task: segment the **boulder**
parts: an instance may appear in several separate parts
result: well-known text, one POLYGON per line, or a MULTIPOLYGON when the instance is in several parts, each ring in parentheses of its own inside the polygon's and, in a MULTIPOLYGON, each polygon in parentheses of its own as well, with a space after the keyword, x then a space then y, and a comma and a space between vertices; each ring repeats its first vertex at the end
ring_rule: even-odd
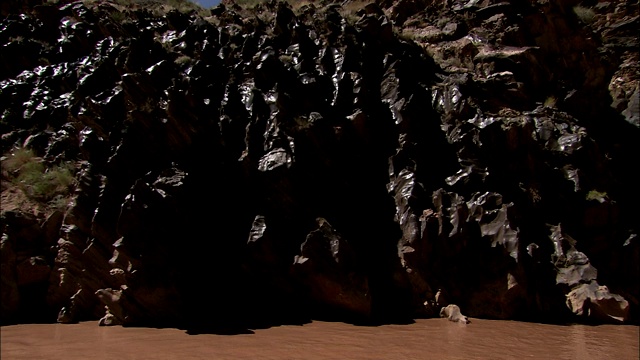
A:
POLYGON ((462 315, 460 308, 454 304, 450 304, 445 307, 442 307, 440 311, 440 317, 446 318, 451 321, 455 322, 459 322, 465 324, 469 324, 470 322, 466 316, 462 315))
POLYGON ((629 312, 629 302, 619 295, 611 293, 607 287, 599 285, 596 280, 585 284, 581 284, 573 288, 567 295, 566 303, 570 310, 578 316, 587 317, 590 321, 621 324, 628 320, 629 312))

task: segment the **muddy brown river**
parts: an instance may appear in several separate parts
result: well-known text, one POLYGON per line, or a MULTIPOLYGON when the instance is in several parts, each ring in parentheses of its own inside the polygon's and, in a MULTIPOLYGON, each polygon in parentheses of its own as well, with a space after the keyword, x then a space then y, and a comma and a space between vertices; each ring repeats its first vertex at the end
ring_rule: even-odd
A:
POLYGON ((253 330, 237 335, 193 334, 177 329, 99 327, 95 321, 76 324, 34 324, 1 326, 1 360, 27 359, 32 360, 113 359, 174 359, 178 360, 197 359, 578 359, 583 360, 594 359, 639 359, 640 327, 628 325, 621 326, 607 325, 594 326, 576 325, 566 326, 473 319, 471 324, 465 325, 442 319, 424 319, 408 325, 358 326, 343 323, 316 321, 302 325, 289 325, 253 330))

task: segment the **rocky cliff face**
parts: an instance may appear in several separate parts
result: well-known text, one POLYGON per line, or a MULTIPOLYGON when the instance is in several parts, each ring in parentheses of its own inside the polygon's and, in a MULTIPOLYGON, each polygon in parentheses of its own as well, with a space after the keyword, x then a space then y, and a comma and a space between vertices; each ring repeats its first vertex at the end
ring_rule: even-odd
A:
POLYGON ((260 326, 316 318, 384 322, 439 315, 441 307, 454 302, 467 316, 535 321, 639 322, 640 289, 639 194, 635 172, 639 143, 637 1, 599 1, 385 0, 377 2, 260 3, 249 9, 229 2, 208 11, 181 12, 159 3, 85 2, 4 5, 0 33, 0 105, 3 161, 2 228, 2 322, 43 321, 70 322, 101 318, 101 324, 180 326, 260 326), (45 204, 19 175, 26 167, 9 167, 26 148, 50 175, 56 166, 71 166, 74 182, 55 198, 64 205, 45 204))

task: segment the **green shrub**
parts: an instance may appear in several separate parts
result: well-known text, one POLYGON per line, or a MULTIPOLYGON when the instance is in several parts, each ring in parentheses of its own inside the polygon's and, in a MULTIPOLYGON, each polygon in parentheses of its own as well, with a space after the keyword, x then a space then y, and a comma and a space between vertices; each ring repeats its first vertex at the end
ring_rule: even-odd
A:
POLYGON ((544 103, 543 106, 546 107, 552 108, 556 106, 557 101, 556 97, 552 96, 550 96, 546 98, 544 103))
POLYGON ((266 0, 236 0, 235 3, 236 4, 245 9, 247 9, 252 8, 261 3, 264 3, 268 1, 266 0))
POLYGON ((174 61, 176 65, 185 65, 191 63, 192 60, 191 57, 190 57, 186 55, 182 55, 175 59, 174 61))
POLYGON ((177 10, 183 13, 189 13, 193 11, 197 12, 202 9, 199 5, 195 3, 188 0, 166 0, 167 4, 173 7, 177 10))
POLYGON ((574 12, 581 21, 586 24, 589 24, 595 21, 596 13, 592 10, 588 8, 579 5, 572 8, 574 12))
POLYGON ((41 158, 37 157, 32 150, 25 148, 17 148, 9 154, 3 157, 2 164, 3 174, 29 198, 39 202, 43 202, 56 207, 65 202, 69 196, 75 181, 73 164, 69 163, 47 167, 41 158))
POLYGON ((601 203, 607 200, 608 196, 606 192, 600 192, 596 190, 592 190, 587 193, 586 198, 587 201, 591 201, 595 200, 601 202, 601 203))
MULTIPOLYGON (((196 3, 189 0, 158 0, 154 1, 144 0, 113 0, 113 2, 119 5, 127 7, 138 6, 147 7, 153 10, 154 13, 158 11, 157 15, 164 15, 164 13, 172 8, 184 13, 199 12, 204 9, 196 3), (161 7, 165 7, 161 12, 161 7)), ((85 0, 85 2, 94 3, 100 2, 96 0, 85 0)))
POLYGON ((49 201, 53 200, 56 196, 69 194, 71 185, 73 184, 74 178, 71 166, 67 164, 53 167, 45 170, 44 166, 40 162, 39 166, 34 166, 23 172, 18 179, 26 188, 27 195, 37 200, 49 201))
POLYGON ((110 13, 110 16, 113 22, 117 23, 121 23, 126 20, 127 17, 126 16, 123 12, 118 11, 114 11, 110 13))
POLYGON ((33 162, 35 155, 33 151, 29 149, 25 148, 17 148, 9 154, 3 158, 2 162, 2 166, 3 170, 9 173, 14 173, 26 164, 33 162))

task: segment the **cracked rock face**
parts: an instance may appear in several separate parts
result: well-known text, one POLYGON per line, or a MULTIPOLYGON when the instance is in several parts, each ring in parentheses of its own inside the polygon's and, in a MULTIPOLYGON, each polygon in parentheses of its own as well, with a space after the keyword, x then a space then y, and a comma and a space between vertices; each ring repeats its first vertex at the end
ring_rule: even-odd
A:
POLYGON ((637 1, 593 4, 594 20, 587 22, 573 11, 574 1, 529 2, 400 0, 365 3, 312 2, 300 7, 272 0, 248 9, 229 3, 204 12, 183 12, 150 2, 148 7, 76 1, 24 9, 4 7, 0 30, 0 125, 2 132, 2 322, 100 320, 100 325, 202 326, 211 327, 268 325, 322 318, 374 323, 440 316, 444 296, 457 316, 537 321, 637 323, 640 303, 640 244, 637 238, 640 196, 634 169, 639 140, 637 46, 628 31, 639 21, 637 1), (63 163, 73 163, 74 187, 63 210, 30 213, 8 203, 22 188, 5 166, 17 148, 28 147, 47 169, 63 163))

